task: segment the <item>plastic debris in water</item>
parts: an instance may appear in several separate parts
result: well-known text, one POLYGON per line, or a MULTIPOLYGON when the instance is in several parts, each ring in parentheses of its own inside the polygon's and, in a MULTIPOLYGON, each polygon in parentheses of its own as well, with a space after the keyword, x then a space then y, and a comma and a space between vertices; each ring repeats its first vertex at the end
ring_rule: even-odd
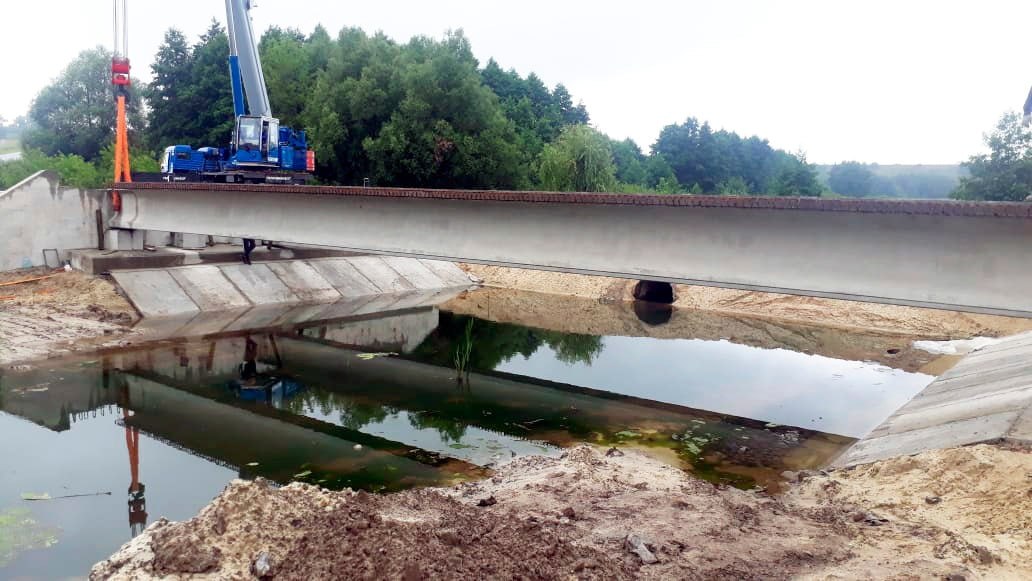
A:
POLYGON ((399 354, 392 352, 378 352, 376 353, 362 353, 357 355, 357 357, 363 360, 370 360, 379 357, 385 357, 396 356, 399 354))

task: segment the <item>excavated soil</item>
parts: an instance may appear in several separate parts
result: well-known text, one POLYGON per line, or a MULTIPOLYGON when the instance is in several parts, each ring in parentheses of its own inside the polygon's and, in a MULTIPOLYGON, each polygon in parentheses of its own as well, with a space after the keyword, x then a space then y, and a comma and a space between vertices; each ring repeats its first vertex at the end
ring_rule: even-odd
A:
POLYGON ((587 579, 683 579, 888 578, 1021 579, 1032 569, 1032 454, 985 445, 934 452, 881 462, 854 470, 786 476, 803 480, 782 497, 713 486, 635 450, 603 450, 582 446, 568 450, 561 458, 523 457, 501 467, 490 479, 443 489, 426 489, 387 495, 327 491, 300 483, 277 489, 266 482, 234 482, 196 517, 183 523, 157 522, 90 573, 92 579, 217 579, 234 578, 459 579, 484 578, 587 579))
MULTIPOLYGON (((926 339, 952 339, 979 336, 1004 336, 1032 329, 1032 319, 1016 318, 840 300, 689 285, 674 285, 676 308, 782 320, 828 327, 863 329, 867 331, 920 337, 926 339)), ((609 302, 633 300, 632 290, 637 281, 612 278, 469 264, 461 264, 463 269, 483 280, 486 286, 553 294, 569 295, 609 302)))
POLYGON ((72 345, 92 338, 110 339, 126 332, 127 327, 139 319, 136 311, 109 280, 75 271, 53 271, 43 268, 34 268, 0 273, 0 284, 42 277, 48 278, 0 287, 0 365, 22 360, 46 357, 87 345, 72 345))

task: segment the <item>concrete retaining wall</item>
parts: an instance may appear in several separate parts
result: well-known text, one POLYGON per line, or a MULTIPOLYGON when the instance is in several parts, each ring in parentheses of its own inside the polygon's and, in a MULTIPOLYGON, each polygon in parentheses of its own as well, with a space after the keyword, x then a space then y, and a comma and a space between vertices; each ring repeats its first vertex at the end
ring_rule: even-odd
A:
MULTIPOLYGON (((95 211, 99 209, 103 210, 105 200, 103 191, 61 187, 57 174, 49 171, 41 171, 0 193, 0 271, 44 265, 43 249, 57 249, 59 260, 67 260, 69 249, 98 247, 95 211)), ((56 266, 53 254, 47 254, 51 266, 56 266)))
POLYGON ((198 265, 175 268, 113 271, 112 275, 135 307, 146 317, 180 316, 205 312, 232 311, 264 306, 297 303, 327 303, 393 293, 407 293, 469 287, 472 283, 467 275, 453 264, 407 258, 360 256, 356 257, 284 261, 246 265, 240 264, 198 265))

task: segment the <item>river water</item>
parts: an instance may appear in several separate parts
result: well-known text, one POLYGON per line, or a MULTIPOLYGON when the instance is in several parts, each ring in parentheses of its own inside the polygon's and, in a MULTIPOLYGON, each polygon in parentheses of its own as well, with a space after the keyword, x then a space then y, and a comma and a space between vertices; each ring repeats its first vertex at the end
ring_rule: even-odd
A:
MULTIPOLYGON (((173 337, 142 345, 15 366, 0 375, 0 578, 77 578, 158 517, 180 520, 193 516, 232 479, 263 477, 282 484, 297 480, 337 489, 347 487, 384 492, 484 477, 495 464, 523 454, 555 454, 578 442, 645 448, 707 480, 741 487, 779 489, 782 471, 822 467, 934 379, 917 371, 925 360, 909 351, 906 339, 680 312, 656 319, 621 305, 608 305, 605 320, 576 322, 605 333, 570 332, 570 320, 553 326, 520 324, 524 311, 476 318, 432 306, 391 310, 355 318, 191 338, 173 337)), ((571 310, 566 298, 561 308, 590 319, 598 304, 571 310)), ((554 297, 523 296, 520 303, 546 307, 554 297)))

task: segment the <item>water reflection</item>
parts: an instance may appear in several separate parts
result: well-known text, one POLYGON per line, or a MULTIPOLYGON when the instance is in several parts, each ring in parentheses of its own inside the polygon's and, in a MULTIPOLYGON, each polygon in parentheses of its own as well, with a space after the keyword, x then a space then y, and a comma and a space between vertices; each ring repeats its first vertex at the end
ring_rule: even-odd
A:
MULTIPOLYGON (((701 477, 738 486, 778 488, 780 472, 820 466, 832 459, 871 423, 931 378, 884 366, 714 340, 666 339, 555 331, 449 313, 426 307, 408 307, 381 315, 181 339, 33 365, 0 373, 0 452, 9 463, 0 479, 0 510, 7 508, 25 491, 114 492, 113 496, 65 504, 39 503, 31 508, 40 522, 59 524, 66 531, 56 549, 64 558, 51 562, 27 553, 3 571, 15 576, 43 571, 47 578, 77 574, 145 527, 151 515, 188 519, 232 477, 264 477, 280 483, 300 480, 328 487, 388 491, 482 477, 496 463, 527 453, 557 454, 562 447, 581 442, 650 448, 664 454, 701 477)), ((819 332, 781 331, 757 324, 770 336, 788 336, 785 346, 812 345, 819 332)), ((675 319, 662 332, 680 325, 675 319)), ((738 319, 727 328, 742 328, 738 319)))

